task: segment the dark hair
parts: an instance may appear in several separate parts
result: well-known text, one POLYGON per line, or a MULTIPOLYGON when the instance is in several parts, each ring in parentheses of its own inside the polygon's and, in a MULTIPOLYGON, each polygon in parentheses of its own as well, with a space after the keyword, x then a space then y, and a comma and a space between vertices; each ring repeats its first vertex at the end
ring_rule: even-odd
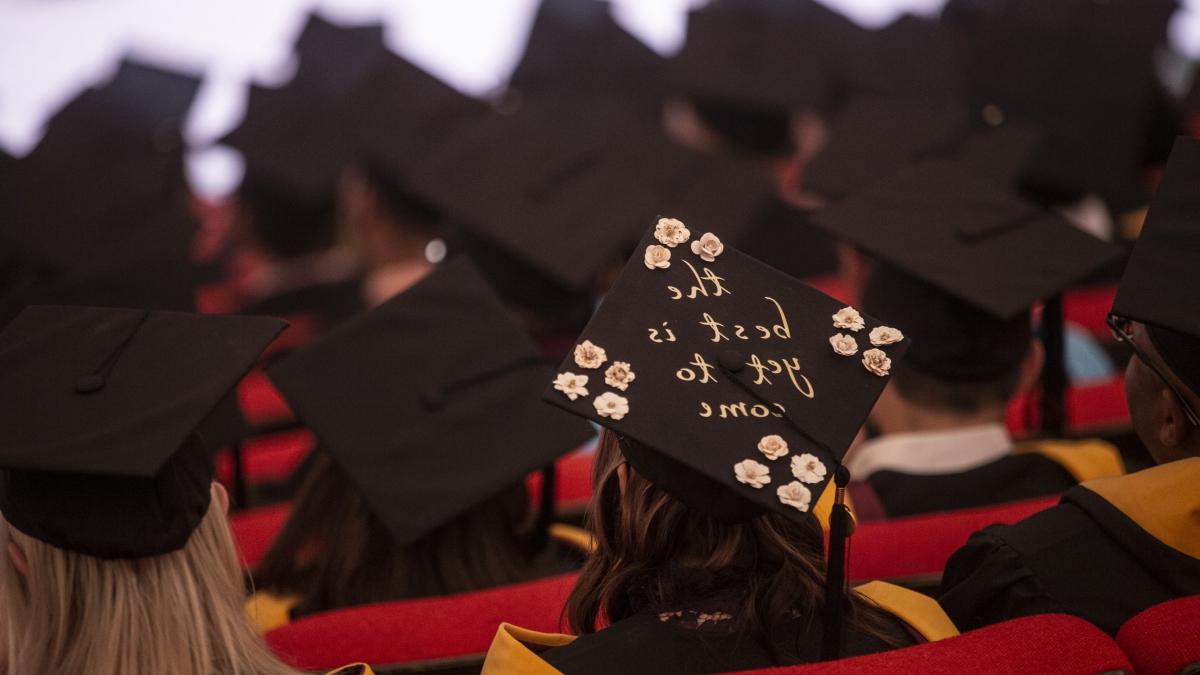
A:
POLYGON ((959 414, 975 414, 989 407, 1006 405, 1015 393, 1021 378, 1021 362, 1018 361, 1009 369, 998 376, 990 378, 951 380, 927 372, 911 364, 901 363, 892 373, 892 385, 903 399, 928 409, 959 414))
POLYGON ((324 452, 318 449, 295 501, 291 517, 254 574, 258 588, 278 594, 301 596, 292 614, 299 615, 368 603, 462 592, 528 580, 545 574, 531 551, 530 534, 525 530, 529 512, 528 496, 524 483, 513 485, 409 545, 398 545, 346 475, 324 452))
MULTIPOLYGON (((589 528, 596 539, 596 550, 587 560, 565 607, 570 628, 579 633, 595 632, 601 617, 612 623, 642 612, 670 612, 685 608, 715 592, 725 599, 732 597, 730 607, 744 633, 765 646, 777 660, 781 660, 774 638, 798 619, 802 628, 820 620, 825 573, 823 557, 824 535, 816 517, 797 521, 769 512, 742 523, 728 524, 681 503, 630 468, 624 491, 620 489, 617 469, 624 461, 616 434, 603 432, 594 469, 595 490, 589 513, 589 528)), ((852 597, 847 616, 851 626, 890 642, 882 611, 852 597)))
POLYGON ((237 192, 238 203, 248 212, 252 232, 256 240, 266 251, 280 258, 292 258, 330 248, 335 240, 335 199, 332 192, 326 195, 303 196, 256 181, 248 176, 237 192))
POLYGON ((371 188, 376 192, 395 225, 416 231, 431 238, 441 235, 442 213, 436 206, 410 189, 406 188, 393 172, 381 169, 371 163, 363 164, 363 174, 371 188))
POLYGON ((791 154, 792 148, 790 121, 786 111, 727 102, 704 98, 692 98, 692 104, 699 118, 716 134, 739 149, 758 154, 785 156, 791 154))

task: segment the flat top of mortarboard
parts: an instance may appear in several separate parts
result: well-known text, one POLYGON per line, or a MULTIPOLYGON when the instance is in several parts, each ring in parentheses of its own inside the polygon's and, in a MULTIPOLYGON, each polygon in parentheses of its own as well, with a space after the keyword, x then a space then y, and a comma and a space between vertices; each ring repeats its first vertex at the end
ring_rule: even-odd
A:
POLYGON ((1088 274, 1116 260, 1119 249, 1081 231, 1051 213, 1016 196, 1010 188, 974 173, 958 162, 931 161, 875 183, 838 206, 815 215, 814 223, 906 272, 1000 318, 1008 318, 1083 279, 1088 274))
POLYGON ((694 98, 724 101, 762 108, 788 110, 807 107, 826 108, 840 96, 855 59, 865 45, 867 33, 848 19, 816 2, 806 0, 792 3, 764 2, 716 2, 689 12, 687 28, 687 39, 681 52, 669 62, 669 76, 674 87, 694 98))
POLYGON ((285 324, 273 319, 37 304, 27 308, 0 333, 0 367, 6 375, 0 388, 0 406, 20 424, 8 425, 0 441, 0 466, 4 469, 151 478, 172 453, 176 452, 227 391, 231 389, 285 324))
POLYGON ((398 542, 409 543, 580 445, 593 434, 587 425, 542 403, 538 394, 553 372, 478 273, 464 258, 445 263, 422 281, 368 313, 351 320, 268 369, 268 376, 355 484, 398 542))
POLYGON ((1168 160, 1163 177, 1151 205, 1139 238, 1127 263, 1112 310, 1116 314, 1200 338, 1200 302, 1195 293, 1194 275, 1200 256, 1200 141, 1179 136, 1168 160))
POLYGON ((316 92, 321 92, 331 95, 343 95, 348 94, 357 77, 366 71, 380 56, 389 53, 384 40, 384 26, 379 22, 345 26, 333 23, 313 12, 309 16, 296 41, 294 49, 299 61, 297 70, 291 84, 316 92))
POLYGON ((739 519, 745 505, 797 517, 815 503, 889 378, 892 363, 908 348, 902 333, 720 242, 720 224, 696 220, 660 219, 645 237, 545 393, 546 400, 596 422, 650 450, 632 465, 657 467, 659 485, 690 505, 722 518, 739 519), (674 479, 681 475, 700 475, 718 490, 695 490, 674 479))
POLYGON ((622 259, 640 235, 638 223, 656 215, 664 203, 686 214, 717 210, 730 228, 745 228, 770 196, 770 185, 746 163, 706 156, 672 144, 660 130, 626 105, 597 105, 582 107, 541 104, 525 106, 515 115, 490 115, 451 137, 411 175, 413 187, 475 233, 486 238, 571 291, 588 287, 594 273, 614 259, 622 259))
POLYGON ((958 37, 951 27, 937 20, 905 14, 886 26, 870 33, 862 50, 854 61, 849 87, 853 96, 884 96, 892 98, 925 100, 961 97, 965 90, 965 62, 958 37))

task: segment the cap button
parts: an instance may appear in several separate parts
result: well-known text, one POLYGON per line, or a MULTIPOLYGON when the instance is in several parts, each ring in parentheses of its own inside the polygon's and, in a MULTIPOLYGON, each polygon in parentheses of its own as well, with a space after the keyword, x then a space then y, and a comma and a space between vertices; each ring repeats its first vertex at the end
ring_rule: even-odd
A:
POLYGON ((444 408, 447 402, 447 398, 445 392, 439 388, 429 388, 420 393, 420 400, 426 409, 430 411, 436 411, 444 408))
POLYGON ((94 374, 81 377, 76 381, 75 390, 78 394, 89 394, 99 391, 104 388, 106 382, 104 377, 100 375, 94 374))
POLYGON ((981 116, 984 123, 991 127, 997 127, 1002 125, 1005 120, 1005 114, 1003 108, 997 104, 990 103, 983 106, 981 110, 981 116))
POLYGON ((736 373, 742 370, 745 365, 745 358, 739 351, 729 348, 724 350, 719 354, 718 359, 721 366, 725 371, 732 373, 736 373))

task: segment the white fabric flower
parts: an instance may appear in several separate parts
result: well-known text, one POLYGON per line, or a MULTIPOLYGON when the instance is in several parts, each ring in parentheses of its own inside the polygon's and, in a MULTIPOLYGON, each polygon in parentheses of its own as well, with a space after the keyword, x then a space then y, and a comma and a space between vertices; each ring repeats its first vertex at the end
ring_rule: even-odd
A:
POLYGON ((553 385, 554 389, 558 390, 567 396, 570 400, 574 401, 580 396, 588 396, 588 391, 586 385, 589 377, 585 375, 579 375, 569 372, 564 372, 556 375, 553 385))
POLYGON ((827 472, 824 464, 814 455, 808 453, 804 453, 793 457, 791 461, 791 469, 793 476, 804 483, 814 484, 819 483, 825 478, 827 472))
POLYGON ((620 361, 614 361, 604 373, 605 379, 605 383, 609 386, 617 389, 623 391, 627 390, 628 386, 636 377, 629 363, 620 361))
POLYGON ((891 360, 883 350, 873 348, 864 352, 862 362, 865 368, 869 371, 879 376, 885 376, 889 374, 891 366, 891 360))
POLYGON ((586 340, 576 346, 574 352, 574 359, 576 364, 582 368, 593 369, 599 368, 607 359, 606 351, 602 348, 594 344, 590 340, 586 340))
POLYGON ((705 233, 700 238, 691 243, 691 251, 703 260, 707 262, 714 262, 717 256, 721 255, 724 248, 723 244, 717 236, 711 233, 705 233))
POLYGON ((808 511, 811 501, 812 496, 810 490, 804 485, 798 481, 794 481, 777 488, 777 495, 782 503, 789 505, 803 512, 808 511))
POLYGON ((779 458, 788 454, 789 450, 787 442, 780 436, 775 434, 771 434, 761 438, 757 446, 758 450, 769 459, 773 460, 779 458))
POLYGON ((644 257, 644 264, 649 269, 667 269, 670 265, 671 253, 669 249, 663 246, 657 245, 649 245, 646 249, 644 257))
POLYGON ((738 482, 749 485, 755 489, 759 489, 770 482, 769 467, 751 459, 747 459, 734 465, 736 479, 738 482))
POLYGON ((836 314, 832 315, 833 323, 835 328, 847 329, 856 332, 864 328, 865 323, 862 317, 858 311, 852 307, 848 306, 839 310, 836 314))
POLYGON ((597 412, 600 416, 620 421, 630 410, 628 399, 612 392, 605 392, 594 399, 593 404, 597 412))
POLYGON ((901 341, 905 338, 900 330, 886 326, 879 326, 870 330, 869 338, 872 345, 881 346, 893 344, 901 341))
POLYGON ((855 355, 858 351, 858 343, 852 335, 842 333, 838 333, 829 338, 830 343, 835 353, 846 356, 850 356, 855 355))
POLYGON ((690 230, 686 227, 682 221, 672 218, 660 218, 657 222, 655 229, 655 238, 662 244, 668 247, 673 248, 679 244, 687 242, 691 235, 690 230))

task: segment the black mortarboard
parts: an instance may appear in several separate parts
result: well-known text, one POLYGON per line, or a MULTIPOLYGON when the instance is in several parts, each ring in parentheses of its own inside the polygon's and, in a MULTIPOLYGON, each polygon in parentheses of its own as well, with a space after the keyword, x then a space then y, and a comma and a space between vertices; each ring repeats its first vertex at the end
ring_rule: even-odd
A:
POLYGON ((1070 225, 1056 215, 1016 196, 1011 190, 954 162, 929 162, 876 183, 840 205, 815 216, 814 222, 905 274, 884 268, 868 285, 861 302, 868 311, 891 311, 907 328, 915 343, 905 362, 946 378, 985 378, 1002 374, 1024 351, 1030 337, 1025 314, 1034 303, 1054 295, 1118 258, 1120 250, 1070 225))
POLYGON ((931 161, 876 183, 839 206, 817 214, 813 222, 871 254, 997 317, 1007 318, 1070 286, 1118 257, 1119 249, 1075 228, 1056 215, 1015 195, 1011 190, 955 162, 931 161))
POLYGON ((882 96, 892 98, 923 100, 930 104, 943 99, 960 97, 965 91, 964 62, 957 37, 952 28, 941 22, 906 14, 884 27, 868 34, 864 49, 857 54, 849 85, 853 96, 882 96))
POLYGON ((739 0, 713 3, 688 13, 687 38, 682 50, 670 63, 670 75, 673 86, 697 102, 716 101, 739 104, 761 110, 773 110, 783 113, 806 108, 826 109, 837 102, 848 77, 851 59, 864 45, 865 31, 835 12, 814 1, 782 2, 739 0))
POLYGON ((525 106, 516 115, 491 115, 450 138, 413 175, 413 186, 471 231, 504 249, 509 255, 538 271, 551 283, 572 291, 588 288, 597 271, 624 258, 639 236, 639 224, 667 207, 680 214, 719 213, 726 228, 741 232, 771 196, 771 186, 754 166, 710 156, 673 145, 656 125, 651 125, 624 106, 588 106, 525 106))
POLYGON ((268 369, 268 375, 300 417, 314 432, 324 448, 361 491, 367 503, 400 545, 410 543, 578 446, 593 434, 586 425, 540 402, 539 393, 553 372, 478 273, 464 258, 447 262, 417 284, 368 313, 350 321, 268 369))
POLYGON ((664 90, 665 60, 618 24, 612 17, 610 3, 604 0, 542 0, 520 60, 509 81, 509 90, 523 99, 572 96, 619 96, 636 98, 652 109, 657 120, 664 90))
POLYGON ((333 96, 341 96, 349 93, 357 78, 381 56, 388 52, 384 39, 384 26, 380 23, 343 26, 331 22, 313 12, 308 17, 294 45, 294 50, 299 62, 292 84, 307 89, 321 91, 333 96))
POLYGON ((1138 240, 1127 264, 1112 309, 1113 314, 1146 323, 1151 338, 1163 358, 1176 374, 1195 391, 1200 391, 1200 303, 1197 297, 1193 280, 1200 256, 1200 141, 1181 137, 1176 142, 1138 240))
POLYGON ((898 331, 879 330, 882 324, 728 246, 714 246, 704 218, 681 223, 663 219, 648 233, 545 393, 546 400, 607 427, 621 438, 624 455, 638 472, 687 505, 724 520, 739 521, 768 511, 798 517, 816 503, 888 379, 891 366, 909 346, 898 331), (844 354, 834 351, 834 336, 844 354), (770 481, 755 478, 765 470, 770 481))
MULTIPOLYGON (((12 210, 0 217, 16 229, 22 257, 32 266, 48 269, 63 269, 88 260, 96 247, 164 234, 154 214, 183 196, 183 155, 182 122, 201 83, 197 77, 124 60, 113 79, 98 88, 85 90, 51 118, 45 136, 32 153, 15 163, 11 178, 11 199, 0 207, 12 210)), ((189 232, 194 231, 194 223, 179 223, 189 232)))
POLYGON ((16 529, 53 546, 101 558, 139 558, 167 553, 183 546, 208 509, 212 471, 205 445, 193 432, 222 396, 233 387, 285 324, 279 320, 120 309, 40 305, 27 308, 0 334, 0 370, 6 373, 0 391, 0 406, 6 418, 0 438, 0 512, 16 529))

